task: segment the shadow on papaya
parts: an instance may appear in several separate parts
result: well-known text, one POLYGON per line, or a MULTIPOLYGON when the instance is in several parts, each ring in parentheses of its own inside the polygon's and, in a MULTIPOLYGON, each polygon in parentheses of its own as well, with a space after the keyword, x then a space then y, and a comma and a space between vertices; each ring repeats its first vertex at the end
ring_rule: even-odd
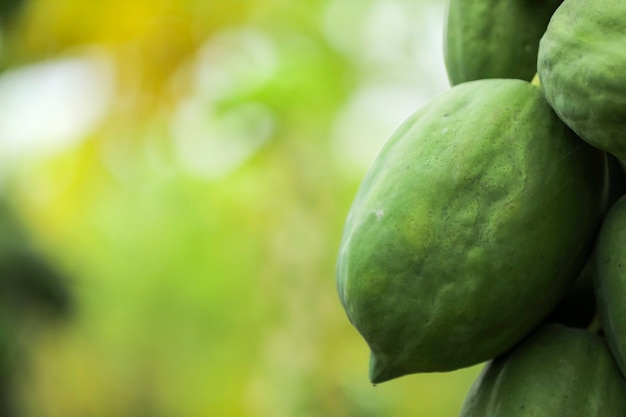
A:
MULTIPOLYGON (((598 273, 593 266, 593 258, 590 256, 584 267, 582 272, 557 306, 550 314, 545 322, 561 323, 568 326, 580 328, 586 328, 590 325, 597 313, 597 299, 594 288, 594 275, 598 273)), ((626 174, 620 160, 612 155, 607 153, 608 188, 607 192, 608 196, 606 212, 626 193, 626 174)), ((597 241, 600 228, 599 226, 593 241, 597 241)))

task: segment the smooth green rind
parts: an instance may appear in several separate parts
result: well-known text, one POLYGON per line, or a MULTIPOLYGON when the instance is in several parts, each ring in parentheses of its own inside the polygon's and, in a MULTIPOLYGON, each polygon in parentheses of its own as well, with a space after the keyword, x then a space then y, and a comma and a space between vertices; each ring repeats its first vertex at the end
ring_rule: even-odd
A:
POLYGON ((607 214, 602 224, 594 250, 593 257, 595 271, 594 276, 594 284, 601 321, 604 333, 610 348, 623 374, 626 375, 626 243, 626 196, 622 196, 612 207, 607 214))
POLYGON ((622 159, 626 158, 626 51, 624 40, 626 29, 626 2, 613 0, 565 0, 554 14, 540 43, 537 65, 540 78, 547 100, 562 120, 582 138, 592 145, 622 159))
POLYGON ((539 89, 521 80, 480 80, 452 87, 411 116, 388 141, 361 184, 346 221, 337 264, 338 293, 349 318, 371 348, 370 380, 375 383, 417 372, 449 371, 482 362, 508 350, 547 316, 582 269, 604 205, 605 156, 579 139, 560 121, 544 100, 539 89))
POLYGON ((621 417, 626 416, 626 386, 606 344, 601 337, 583 329, 576 329, 550 323, 542 327, 508 353, 488 363, 471 388, 463 404, 460 417, 621 417))
POLYGON ((545 31, 551 16, 562 0, 535 1, 531 0, 449 0, 447 7, 447 16, 444 43, 444 56, 449 79, 452 85, 473 80, 488 78, 512 78, 530 81, 536 73, 539 41, 545 31))

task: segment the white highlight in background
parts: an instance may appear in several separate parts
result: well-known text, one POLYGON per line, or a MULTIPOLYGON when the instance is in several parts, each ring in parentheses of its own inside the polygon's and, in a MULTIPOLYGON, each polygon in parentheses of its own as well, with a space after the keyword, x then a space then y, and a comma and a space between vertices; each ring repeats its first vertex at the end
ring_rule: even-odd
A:
POLYGON ((60 151, 69 147, 82 139, 101 122, 110 106, 113 95, 114 73, 108 61, 99 56, 97 58, 79 57, 60 59, 12 69, 0 74, 0 160, 36 154, 48 154, 60 151))

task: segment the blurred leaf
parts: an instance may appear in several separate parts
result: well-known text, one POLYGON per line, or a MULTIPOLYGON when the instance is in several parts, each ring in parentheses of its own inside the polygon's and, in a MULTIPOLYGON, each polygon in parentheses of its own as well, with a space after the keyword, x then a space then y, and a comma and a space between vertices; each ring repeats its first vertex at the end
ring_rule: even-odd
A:
POLYGON ((47 315, 65 315, 70 311, 71 299, 69 282, 44 256, 33 244, 19 217, 13 211, 9 202, 3 197, 0 202, 0 314, 14 318, 36 312, 43 312, 47 315))

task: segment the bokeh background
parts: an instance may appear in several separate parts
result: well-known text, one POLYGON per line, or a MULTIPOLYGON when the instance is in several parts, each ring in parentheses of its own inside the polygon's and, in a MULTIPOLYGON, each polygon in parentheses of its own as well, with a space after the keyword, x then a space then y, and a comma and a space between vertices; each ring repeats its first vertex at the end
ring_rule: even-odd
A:
POLYGON ((455 416, 480 367, 443 374, 411 375, 373 387, 367 380, 368 348, 346 318, 336 294, 334 268, 342 225, 359 182, 385 140, 410 113, 449 86, 443 61, 444 0, 105 0, 0 0, 0 180, 2 192, 40 255, 63 278, 12 291, 16 283, 3 283, 0 316, 0 401, 6 403, 5 417, 304 417, 455 416), (21 294, 20 303, 10 302, 13 292, 21 294))

